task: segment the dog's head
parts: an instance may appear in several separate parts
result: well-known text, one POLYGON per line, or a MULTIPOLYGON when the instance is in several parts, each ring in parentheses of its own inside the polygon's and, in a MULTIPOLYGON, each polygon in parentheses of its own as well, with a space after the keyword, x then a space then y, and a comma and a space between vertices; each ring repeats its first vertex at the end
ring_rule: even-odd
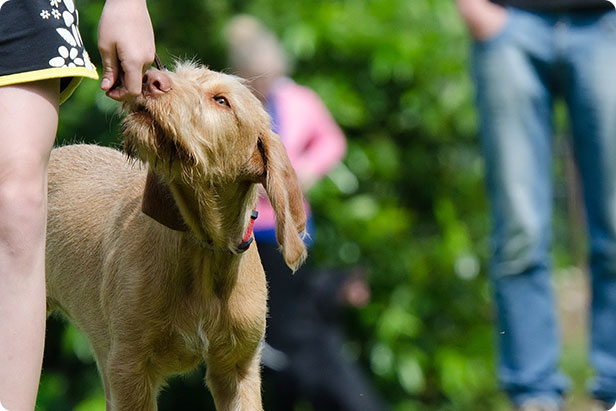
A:
MULTIPOLYGON (((188 187, 197 191, 215 187, 218 194, 226 187, 248 186, 255 183, 262 183, 277 215, 277 237, 287 264, 295 270, 305 258, 306 251, 300 236, 305 229, 306 218, 303 206, 303 197, 294 171, 279 137, 271 131, 270 119, 259 101, 238 77, 216 72, 192 63, 181 63, 171 72, 151 69, 144 77, 142 95, 123 106, 127 114, 123 123, 125 151, 147 163, 161 184, 188 187)), ((154 206, 161 214, 173 212, 164 202, 154 206)), ((178 204, 182 218, 188 223, 190 211, 178 204)), ((160 221, 173 217, 162 215, 160 221)), ((148 196, 159 201, 161 196, 148 196)))

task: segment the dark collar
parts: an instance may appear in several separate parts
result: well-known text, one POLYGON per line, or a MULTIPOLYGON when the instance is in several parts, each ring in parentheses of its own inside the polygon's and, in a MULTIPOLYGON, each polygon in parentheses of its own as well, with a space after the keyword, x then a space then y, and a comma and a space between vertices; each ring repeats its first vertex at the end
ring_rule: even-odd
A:
MULTIPOLYGON (((149 170, 146 180, 142 202, 142 212, 161 224, 175 231, 188 232, 190 231, 179 210, 168 185, 158 176, 153 172, 149 170)), ((255 221, 258 216, 257 210, 253 210, 250 218, 250 222, 240 244, 236 246, 236 252, 240 253, 246 251, 254 241, 253 232, 255 221)), ((213 244, 196 239, 201 247, 214 250, 213 244)))

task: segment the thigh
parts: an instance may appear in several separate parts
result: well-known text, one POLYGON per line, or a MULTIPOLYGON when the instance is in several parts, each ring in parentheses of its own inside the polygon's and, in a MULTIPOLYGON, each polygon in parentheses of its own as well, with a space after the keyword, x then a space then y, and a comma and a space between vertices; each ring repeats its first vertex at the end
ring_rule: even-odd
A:
POLYGON ((0 87, 0 169, 30 161, 44 165, 46 163, 56 135, 58 117, 59 79, 51 79, 36 82, 0 87))
POLYGON ((575 156, 583 183, 585 202, 591 236, 591 247, 593 252, 602 255, 611 255, 616 262, 616 86, 614 70, 616 63, 616 10, 572 21, 569 32, 568 41, 567 69, 564 84, 566 88, 566 99, 569 107, 575 156))
POLYGON ((473 52, 473 75, 476 85, 477 103, 482 147, 486 166, 486 182, 492 210, 496 262, 520 262, 521 266, 502 267, 505 271, 513 273, 529 263, 528 259, 543 258, 549 244, 550 221, 552 196, 551 187, 552 125, 552 95, 549 78, 550 50, 547 42, 544 50, 537 46, 528 47, 527 37, 518 35, 520 30, 526 23, 526 14, 511 13, 505 31, 495 38, 475 45, 473 52))

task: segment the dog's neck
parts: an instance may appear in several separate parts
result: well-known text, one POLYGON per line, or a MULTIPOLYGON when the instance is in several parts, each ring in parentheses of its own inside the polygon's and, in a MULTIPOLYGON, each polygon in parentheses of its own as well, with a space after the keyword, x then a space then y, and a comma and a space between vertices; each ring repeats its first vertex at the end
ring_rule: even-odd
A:
POLYGON ((255 217, 252 213, 252 209, 256 201, 256 191, 254 184, 246 182, 227 182, 223 185, 174 182, 167 184, 153 172, 149 171, 143 197, 142 211, 160 223, 174 230, 189 232, 203 248, 234 253, 244 251, 250 240, 252 223, 255 217))
POLYGON ((255 221, 250 218, 258 197, 256 184, 247 182, 230 182, 219 185, 196 184, 177 181, 167 184, 150 170, 147 178, 143 196, 142 211, 167 227, 185 233, 187 247, 191 245, 198 250, 190 253, 195 260, 193 267, 206 282, 205 286, 223 299, 233 287, 242 255, 238 248, 246 239, 247 228, 255 221))
POLYGON ((201 242, 213 245, 203 250, 203 244, 199 244, 203 251, 198 259, 199 274, 206 282, 206 288, 212 290, 222 301, 226 301, 237 280, 242 253, 238 251, 237 247, 244 239, 247 227, 251 225, 251 215, 257 200, 257 189, 255 185, 244 182, 224 184, 224 188, 220 186, 201 187, 198 191, 192 186, 180 185, 172 185, 171 189, 182 213, 185 217, 192 234, 201 242))

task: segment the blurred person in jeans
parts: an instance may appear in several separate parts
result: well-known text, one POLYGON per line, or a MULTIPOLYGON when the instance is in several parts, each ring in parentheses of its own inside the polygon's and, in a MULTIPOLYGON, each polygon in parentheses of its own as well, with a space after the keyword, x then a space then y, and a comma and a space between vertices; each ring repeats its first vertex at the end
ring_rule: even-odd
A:
MULTIPOLYGON (((338 314, 345 303, 361 307, 369 298, 369 291, 361 275, 343 275, 339 272, 313 269, 310 265, 310 260, 293 275, 286 265, 276 244, 274 212, 267 197, 261 195, 257 207, 259 216, 255 223, 254 232, 260 256, 268 279, 269 297, 269 314, 263 362, 267 366, 264 378, 266 409, 291 411, 299 400, 309 401, 315 410, 342 411, 382 410, 383 406, 357 365, 344 357, 343 350, 344 336, 340 329, 338 314)), ((253 91, 261 100, 272 119, 272 128, 281 138, 305 193, 341 161, 346 151, 346 141, 344 135, 317 94, 308 88, 297 84, 288 77, 289 66, 286 55, 275 36, 253 17, 242 15, 234 18, 226 28, 231 67, 247 80, 253 91)), ((314 225, 309 206, 305 203, 308 219, 307 226, 308 242, 314 240, 314 225)))
POLYGON ((552 163, 553 101, 558 97, 564 98, 568 108, 575 160, 581 176, 590 242, 590 271, 592 287, 590 357, 596 375, 590 387, 591 393, 604 410, 612 407, 616 397, 616 10, 605 0, 457 0, 458 8, 474 40, 472 52, 472 68, 479 114, 481 141, 486 167, 488 195, 491 203, 493 252, 490 270, 497 310, 499 354, 498 377, 501 385, 520 410, 559 410, 569 381, 558 369, 560 350, 559 332, 550 282, 550 266, 552 195, 551 173, 552 163))

